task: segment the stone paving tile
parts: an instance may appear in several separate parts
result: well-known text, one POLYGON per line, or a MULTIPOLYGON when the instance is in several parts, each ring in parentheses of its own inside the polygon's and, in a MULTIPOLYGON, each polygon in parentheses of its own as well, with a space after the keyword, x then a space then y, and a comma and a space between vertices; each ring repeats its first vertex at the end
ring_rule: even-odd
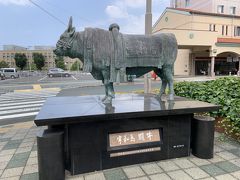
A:
POLYGON ((234 164, 230 162, 224 161, 226 162, 221 162, 214 164, 219 167, 225 171, 230 173, 236 171, 240 170, 240 167, 239 167, 234 164))
POLYGON ((145 175, 141 168, 138 166, 129 166, 131 167, 126 167, 124 168, 123 166, 123 171, 124 171, 128 178, 134 178, 138 177, 143 176, 145 175))
POLYGON ((240 171, 236 171, 236 172, 231 173, 231 175, 240 180, 240 171))
POLYGON ((235 164, 235 165, 240 167, 240 158, 238 159, 231 160, 228 162, 230 162, 234 164, 235 164))
POLYGON ((12 138, 2 138, 1 136, 0 142, 7 142, 12 138))
POLYGON ((9 155, 13 155, 15 153, 16 149, 11 149, 9 150, 2 150, 0 153, 0 157, 3 156, 9 155))
POLYGON ((230 160, 238 158, 238 157, 231 153, 227 151, 221 151, 223 152, 216 153, 216 154, 226 160, 230 160))
POLYGON ((6 162, 0 162, 0 170, 4 170, 6 167, 8 163, 8 161, 6 162))
POLYGON ((175 159, 172 161, 180 167, 184 169, 187 168, 195 167, 195 165, 190 161, 184 158, 180 158, 182 159, 175 159))
POLYGON ((3 150, 14 149, 18 148, 18 147, 20 144, 22 140, 12 140, 8 141, 8 143, 4 146, 3 150))
POLYGON ((97 173, 85 175, 85 178, 83 179, 88 180, 105 180, 105 178, 103 172, 97 172, 97 173))
POLYGON ((34 173, 38 172, 38 164, 32 164, 34 165, 29 165, 25 166, 23 173, 23 174, 27 174, 34 173))
POLYGON ((226 172, 220 168, 212 164, 210 165, 205 165, 200 167, 200 168, 210 175, 212 176, 223 175, 221 174, 226 174, 226 172))
POLYGON ((215 153, 219 152, 224 151, 224 149, 216 145, 214 145, 214 151, 215 153))
POLYGON ((13 156, 12 154, 10 155, 6 155, 0 156, 0 164, 4 162, 9 162, 13 156))
POLYGON ((0 140, 0 146, 5 146, 8 142, 9 141, 5 141, 1 142, 0 140))
POLYGON ((104 171, 104 173, 106 180, 127 180, 127 178, 122 169, 120 168, 118 169, 111 169, 104 171))
POLYGON ((23 142, 22 140, 23 143, 28 142, 35 142, 36 138, 32 138, 34 137, 30 138, 24 138, 23 142))
POLYGON ((172 162, 173 161, 167 160, 169 161, 161 161, 157 163, 159 167, 160 166, 164 171, 172 171, 180 169, 177 165, 172 162))
POLYGON ((141 165, 141 167, 145 173, 149 175, 152 174, 161 173, 163 170, 155 163, 149 163, 141 165))
POLYGON ((209 174, 208 174, 198 167, 194 167, 196 168, 185 169, 184 171, 188 174, 193 178, 195 179, 199 179, 209 177, 209 174))
POLYGON ((215 179, 220 180, 238 180, 232 176, 228 174, 223 174, 225 175, 220 175, 215 177, 215 179))
POLYGON ((35 145, 32 147, 32 151, 37 151, 37 145, 35 145))
POLYGON ((143 177, 133 178, 129 180, 148 180, 150 179, 146 176, 143 177))
POLYGON ((240 148, 235 149, 229 150, 229 152, 239 157, 240 157, 240 148))
POLYGON ((208 160, 212 163, 215 163, 224 161, 226 160, 221 157, 215 154, 214 153, 214 157, 211 159, 208 160))
POLYGON ((186 173, 182 170, 178 170, 176 171, 168 172, 168 175, 174 180, 192 180, 192 178, 186 173))
POLYGON ((16 176, 14 177, 4 178, 0 178, 0 180, 19 180, 20 178, 20 176, 16 176))
POLYGON ((203 180, 215 180, 215 178, 211 177, 207 178, 200 179, 203 180))
POLYGON ((19 148, 28 147, 32 147, 34 144, 33 140, 32 142, 25 142, 20 144, 19 147, 19 148))
POLYGON ((196 157, 188 159, 196 165, 199 166, 210 164, 211 164, 211 162, 205 159, 195 158, 196 157))
POLYGON ((30 157, 37 157, 37 151, 31 151, 29 158, 30 157))
POLYGON ((238 147, 236 146, 235 146, 226 142, 219 144, 220 147, 226 150, 230 150, 235 149, 238 147))
POLYGON ((6 168, 6 169, 20 167, 24 167, 26 164, 27 160, 25 159, 20 159, 18 160, 10 160, 6 168))
POLYGON ((37 173, 32 173, 30 174, 25 174, 21 176, 20 180, 39 180, 39 174, 37 173))
POLYGON ((27 161, 27 164, 25 165, 29 165, 38 164, 38 158, 36 157, 29 157, 27 161))
POLYGON ((5 169, 2 174, 1 177, 2 178, 12 177, 13 175, 13 177, 16 176, 20 176, 22 174, 23 168, 24 167, 17 167, 19 168, 15 168, 5 169))
POLYGON ((22 148, 18 148, 15 153, 17 154, 20 153, 30 152, 32 149, 32 147, 24 147, 22 148))
POLYGON ((171 180, 171 179, 167 174, 163 173, 159 174, 157 174, 149 176, 150 179, 153 180, 171 180))

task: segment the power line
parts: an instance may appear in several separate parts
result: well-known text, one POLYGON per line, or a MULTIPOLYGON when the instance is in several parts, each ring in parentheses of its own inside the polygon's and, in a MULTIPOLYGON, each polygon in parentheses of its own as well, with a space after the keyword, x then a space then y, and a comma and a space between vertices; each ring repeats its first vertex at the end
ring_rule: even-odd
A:
POLYGON ((27 0, 30 2, 46 13, 53 18, 65 26, 67 26, 65 23, 51 13, 49 12, 45 9, 36 3, 31 0, 27 0))

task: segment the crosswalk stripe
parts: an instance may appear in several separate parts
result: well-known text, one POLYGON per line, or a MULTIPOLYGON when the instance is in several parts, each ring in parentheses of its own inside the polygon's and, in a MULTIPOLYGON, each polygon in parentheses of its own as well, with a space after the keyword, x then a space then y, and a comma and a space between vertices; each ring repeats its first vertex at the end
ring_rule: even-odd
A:
POLYGON ((0 95, 0 120, 29 117, 37 115, 42 106, 46 100, 47 98, 56 96, 59 93, 60 89, 58 91, 54 91, 41 89, 41 90, 29 92, 12 92, 0 95))
POLYGON ((21 108, 34 107, 41 106, 44 104, 42 103, 40 104, 36 104, 24 105, 16 106, 6 107, 2 107, 1 106, 0 111, 3 110, 7 110, 21 108))
POLYGON ((29 113, 15 114, 12 115, 0 116, 0 120, 4 119, 17 118, 24 117, 33 116, 38 114, 38 112, 31 112, 29 113))
POLYGON ((5 104, 7 103, 3 104, 0 104, 0 107, 10 106, 15 105, 20 105, 29 104, 40 103, 44 103, 45 101, 46 100, 41 100, 39 101, 32 101, 28 102, 30 101, 25 102, 11 103, 5 104))
POLYGON ((0 111, 0 115, 9 114, 15 113, 19 113, 26 112, 35 111, 35 112, 40 110, 41 108, 42 107, 38 107, 36 108, 27 108, 17 109, 4 111, 0 111))

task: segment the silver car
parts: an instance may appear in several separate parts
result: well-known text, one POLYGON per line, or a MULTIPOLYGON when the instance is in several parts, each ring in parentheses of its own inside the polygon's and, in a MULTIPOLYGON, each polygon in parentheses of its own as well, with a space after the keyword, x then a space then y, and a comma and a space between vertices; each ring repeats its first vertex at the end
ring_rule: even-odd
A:
POLYGON ((12 79, 19 78, 19 74, 16 68, 2 68, 0 69, 5 76, 5 78, 11 78, 12 79))
POLYGON ((53 69, 49 69, 48 74, 49 77, 70 77, 71 75, 67 72, 62 69, 58 68, 51 68, 53 69))

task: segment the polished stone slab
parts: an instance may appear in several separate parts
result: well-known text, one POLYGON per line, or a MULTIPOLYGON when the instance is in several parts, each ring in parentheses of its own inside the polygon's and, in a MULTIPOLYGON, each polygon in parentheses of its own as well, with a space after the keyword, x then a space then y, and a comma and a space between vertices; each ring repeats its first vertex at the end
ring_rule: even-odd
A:
POLYGON ((208 112, 218 110, 219 106, 199 101, 189 99, 181 97, 175 97, 175 101, 169 101, 164 97, 162 101, 158 96, 151 94, 127 94, 123 95, 117 95, 115 99, 113 99, 112 104, 104 105, 101 100, 103 96, 85 96, 63 97, 56 97, 48 98, 44 105, 41 109, 35 120, 36 126, 68 124, 72 123, 87 122, 102 120, 100 121, 119 120, 125 118, 147 117, 158 116, 162 116, 184 114, 189 114, 203 112, 208 112))

